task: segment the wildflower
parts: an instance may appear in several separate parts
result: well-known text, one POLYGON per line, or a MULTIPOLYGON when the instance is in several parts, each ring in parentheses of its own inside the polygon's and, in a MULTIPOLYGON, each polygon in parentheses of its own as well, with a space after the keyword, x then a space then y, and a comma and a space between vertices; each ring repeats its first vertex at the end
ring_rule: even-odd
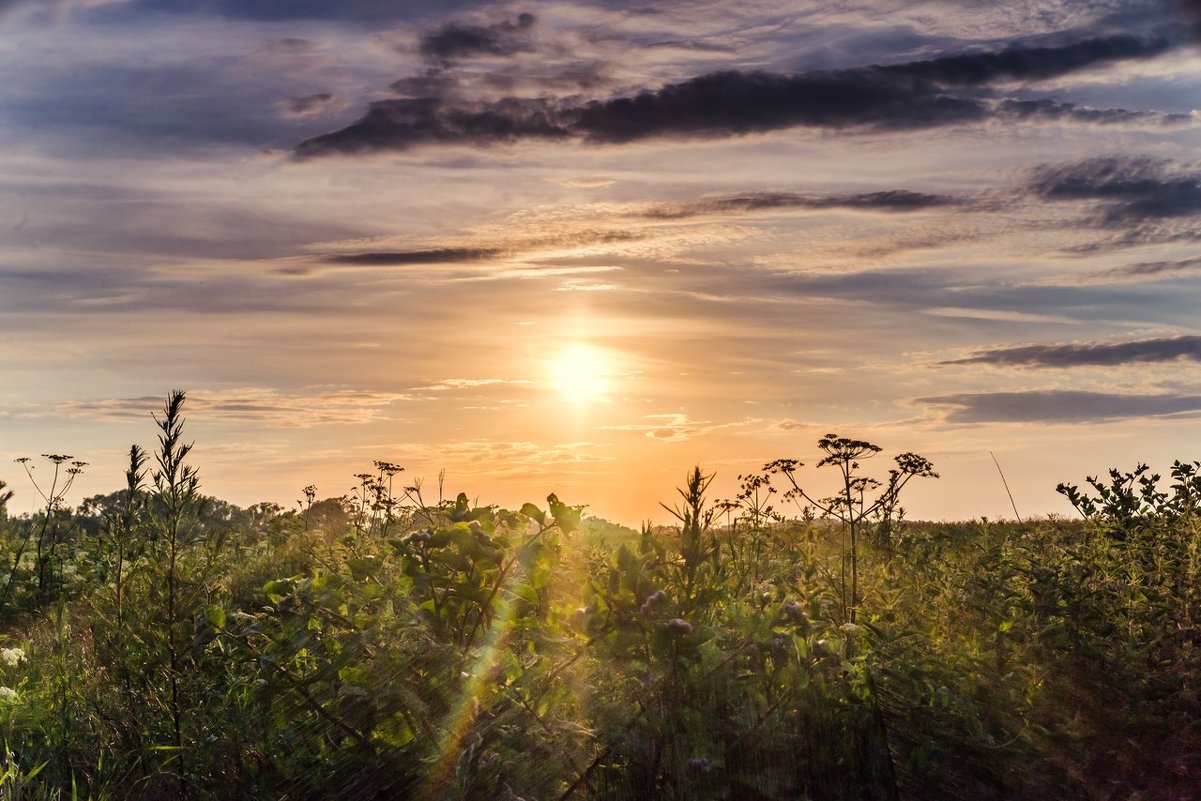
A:
POLYGON ((0 686, 0 705, 12 704, 19 701, 19 695, 17 691, 7 686, 0 686))
POLYGON ((25 652, 20 648, 0 648, 0 664, 9 667, 15 667, 25 660, 25 652))
POLYGON ((641 606, 639 611, 645 616, 651 616, 658 606, 667 602, 668 598, 666 591, 660 589, 654 593, 650 594, 641 606))
POLYGON ((805 611, 801 604, 795 600, 789 600, 784 603, 783 608, 784 614, 796 622, 804 622, 807 618, 805 611))
POLYGON ((691 634, 693 630, 692 624, 680 618, 676 618, 667 622, 666 627, 667 632, 674 636, 683 636, 691 634))

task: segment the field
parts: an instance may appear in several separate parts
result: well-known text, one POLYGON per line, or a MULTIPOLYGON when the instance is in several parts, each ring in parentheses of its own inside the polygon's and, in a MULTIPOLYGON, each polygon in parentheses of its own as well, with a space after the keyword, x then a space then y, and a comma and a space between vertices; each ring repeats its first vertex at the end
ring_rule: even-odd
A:
MULTIPOLYGON (((1198 617, 1201 612, 1201 480, 1197 463, 1176 463, 1164 480, 1143 467, 1060 488, 1082 514, 1077 520, 906 522, 901 504, 907 482, 935 480, 934 466, 916 454, 900 454, 879 480, 862 471, 890 458, 871 443, 829 435, 812 450, 840 490, 823 499, 796 482, 796 462, 771 462, 728 501, 708 497, 705 468, 692 468, 667 506, 677 525, 635 531, 586 516, 583 499, 550 497, 511 511, 471 500, 469 494, 407 481, 400 466, 380 462, 361 476, 358 496, 318 501, 312 487, 292 510, 268 504, 242 509, 202 495, 202 472, 189 459, 182 394, 171 395, 159 415, 159 445, 151 454, 133 447, 124 490, 71 504, 70 482, 83 465, 57 453, 25 462, 46 504, 38 515, 0 518, 0 732, 0 798, 394 799, 1184 799, 1201 797, 1198 617)), ((0 495, 30 488, 21 478, 0 495)))

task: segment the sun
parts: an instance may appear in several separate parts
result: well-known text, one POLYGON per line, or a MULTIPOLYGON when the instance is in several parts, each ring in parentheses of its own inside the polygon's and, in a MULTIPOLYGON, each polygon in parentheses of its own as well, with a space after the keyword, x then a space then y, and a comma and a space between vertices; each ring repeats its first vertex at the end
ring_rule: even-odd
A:
POLYGON ((609 389, 611 375, 609 361, 603 352, 592 346, 582 343, 573 343, 565 348, 552 359, 549 368, 549 379, 552 386, 568 399, 574 402, 583 402, 601 399, 609 389))

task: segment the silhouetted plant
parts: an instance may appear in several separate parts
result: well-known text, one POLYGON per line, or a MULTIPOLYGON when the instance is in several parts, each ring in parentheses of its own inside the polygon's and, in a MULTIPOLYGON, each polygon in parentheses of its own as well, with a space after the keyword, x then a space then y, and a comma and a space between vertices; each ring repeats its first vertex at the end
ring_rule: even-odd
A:
POLYGON ((55 467, 49 486, 43 489, 34 476, 29 457, 21 457, 16 460, 24 469, 35 489, 42 498, 45 505, 39 522, 28 524, 25 534, 13 557, 13 561, 3 590, 0 594, 0 613, 6 609, 19 571, 21 560, 32 538, 35 544, 36 595, 40 601, 46 600, 51 578, 53 554, 60 538, 65 496, 86 464, 68 455, 52 454, 43 454, 55 467))
POLYGON ((840 576, 840 597, 844 617, 852 623, 856 622, 860 598, 859 587, 859 543, 865 525, 874 519, 879 520, 887 529, 899 511, 898 501, 901 492, 912 477, 939 477, 929 460, 909 451, 895 457, 896 468, 890 469, 885 483, 860 473, 860 462, 881 452, 882 448, 869 442, 828 434, 819 440, 818 446, 826 455, 817 463, 817 467, 833 466, 839 472, 842 485, 838 494, 819 500, 802 488, 796 479, 796 470, 804 464, 797 459, 778 459, 764 466, 766 475, 782 475, 791 486, 784 496, 815 507, 824 515, 842 523, 844 534, 843 558, 840 576), (846 575, 849 562, 850 585, 848 598, 846 575))

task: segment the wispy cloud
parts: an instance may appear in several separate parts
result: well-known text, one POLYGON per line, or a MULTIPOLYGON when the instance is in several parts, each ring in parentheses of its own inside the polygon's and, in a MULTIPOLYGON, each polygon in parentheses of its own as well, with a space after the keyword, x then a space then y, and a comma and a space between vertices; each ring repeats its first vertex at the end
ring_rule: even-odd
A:
POLYGON ((1179 394, 1129 394, 1063 390, 1034 390, 1007 392, 964 393, 918 398, 917 403, 944 410, 944 420, 949 423, 979 424, 992 423, 1077 423, 1100 422, 1201 413, 1201 395, 1179 394))
POLYGON ((1201 257, 1184 259, 1141 262, 1077 274, 1068 279, 1076 283, 1125 283, 1164 280, 1201 273, 1201 257))
POLYGON ((926 314, 934 316, 1008 322, 1044 323, 1073 325, 1078 324, 1077 320, 1061 315, 1040 314, 1015 310, 965 307, 935 307, 921 310, 926 314))
POLYGON ((327 111, 334 99, 334 95, 329 92, 321 92, 294 96, 278 104, 277 107, 288 116, 299 117, 307 117, 321 114, 327 111))
POLYGON ((1150 58, 1161 54, 1180 43, 1166 36, 1141 37, 1129 34, 1114 34, 1055 45, 1012 45, 1000 51, 968 53, 875 68, 883 72, 952 86, 985 84, 1001 80, 1024 81, 1042 81, 1086 68, 1121 60, 1150 58))
POLYGON ((424 250, 369 252, 331 255, 325 258, 326 263, 355 266, 397 266, 457 263, 490 260, 502 255, 503 251, 496 248, 447 247, 424 250))
POLYGON ((1106 156, 1067 164, 1042 166, 1032 172, 1029 185, 1030 192, 1044 199, 1055 201, 1093 201, 1098 204, 1096 220, 1100 225, 1122 227, 1158 219, 1185 217, 1201 212, 1201 173, 1164 160, 1135 156, 1106 156))
POLYGON ((680 413, 648 414, 642 418, 645 422, 606 426, 607 430, 618 431, 641 432, 648 438, 667 442, 678 442, 688 440, 711 429, 712 423, 692 420, 686 414, 680 413))
POLYGON ((505 56, 534 50, 531 36, 536 20, 535 15, 526 12, 520 14, 513 20, 506 20, 489 24, 474 24, 457 21, 447 22, 422 37, 419 47, 421 53, 428 58, 446 64, 461 58, 480 55, 505 56))
POLYGON ((447 463, 456 465, 455 474, 467 476, 514 477, 534 475, 584 473, 594 475, 599 465, 617 460, 601 444, 586 441, 542 444, 529 440, 455 440, 433 445, 402 448, 407 459, 433 465, 447 463))
POLYGON ((1130 364, 1182 361, 1201 362, 1201 336, 1191 335, 1113 343, 1080 343, 1049 345, 1029 345, 976 351, 968 357, 940 362, 941 365, 980 364, 999 366, 1022 366, 1052 368, 1066 368, 1082 366, 1114 366, 1130 364))
MULTIPOLYGON (((323 390, 306 394, 286 393, 274 389, 251 387, 218 391, 195 390, 188 393, 188 408, 192 419, 207 423, 228 424, 252 423, 280 428, 308 428, 321 425, 368 423, 380 417, 388 406, 409 397, 403 394, 347 389, 323 390)), ((162 398, 157 396, 132 397, 70 401, 14 406, 0 416, 21 419, 57 417, 88 420, 147 420, 162 407, 162 398)))
POLYGON ((468 390, 491 386, 510 384, 529 384, 527 380, 496 378, 446 378, 422 387, 424 390, 432 392, 444 392, 462 390, 468 390))
POLYGON ((751 427, 774 427, 758 418, 745 418, 721 423, 693 420, 686 413, 680 412, 643 415, 640 422, 605 426, 604 430, 624 432, 638 432, 651 439, 663 442, 682 442, 717 431, 751 427))
POLYGON ((882 212, 907 212, 956 206, 966 202, 949 195, 926 193, 903 189, 893 189, 865 193, 842 195, 824 195, 789 192, 751 192, 742 194, 717 196, 671 204, 653 206, 635 215, 652 220, 672 220, 707 215, 728 215, 764 211, 796 209, 801 210, 843 209, 882 212))

